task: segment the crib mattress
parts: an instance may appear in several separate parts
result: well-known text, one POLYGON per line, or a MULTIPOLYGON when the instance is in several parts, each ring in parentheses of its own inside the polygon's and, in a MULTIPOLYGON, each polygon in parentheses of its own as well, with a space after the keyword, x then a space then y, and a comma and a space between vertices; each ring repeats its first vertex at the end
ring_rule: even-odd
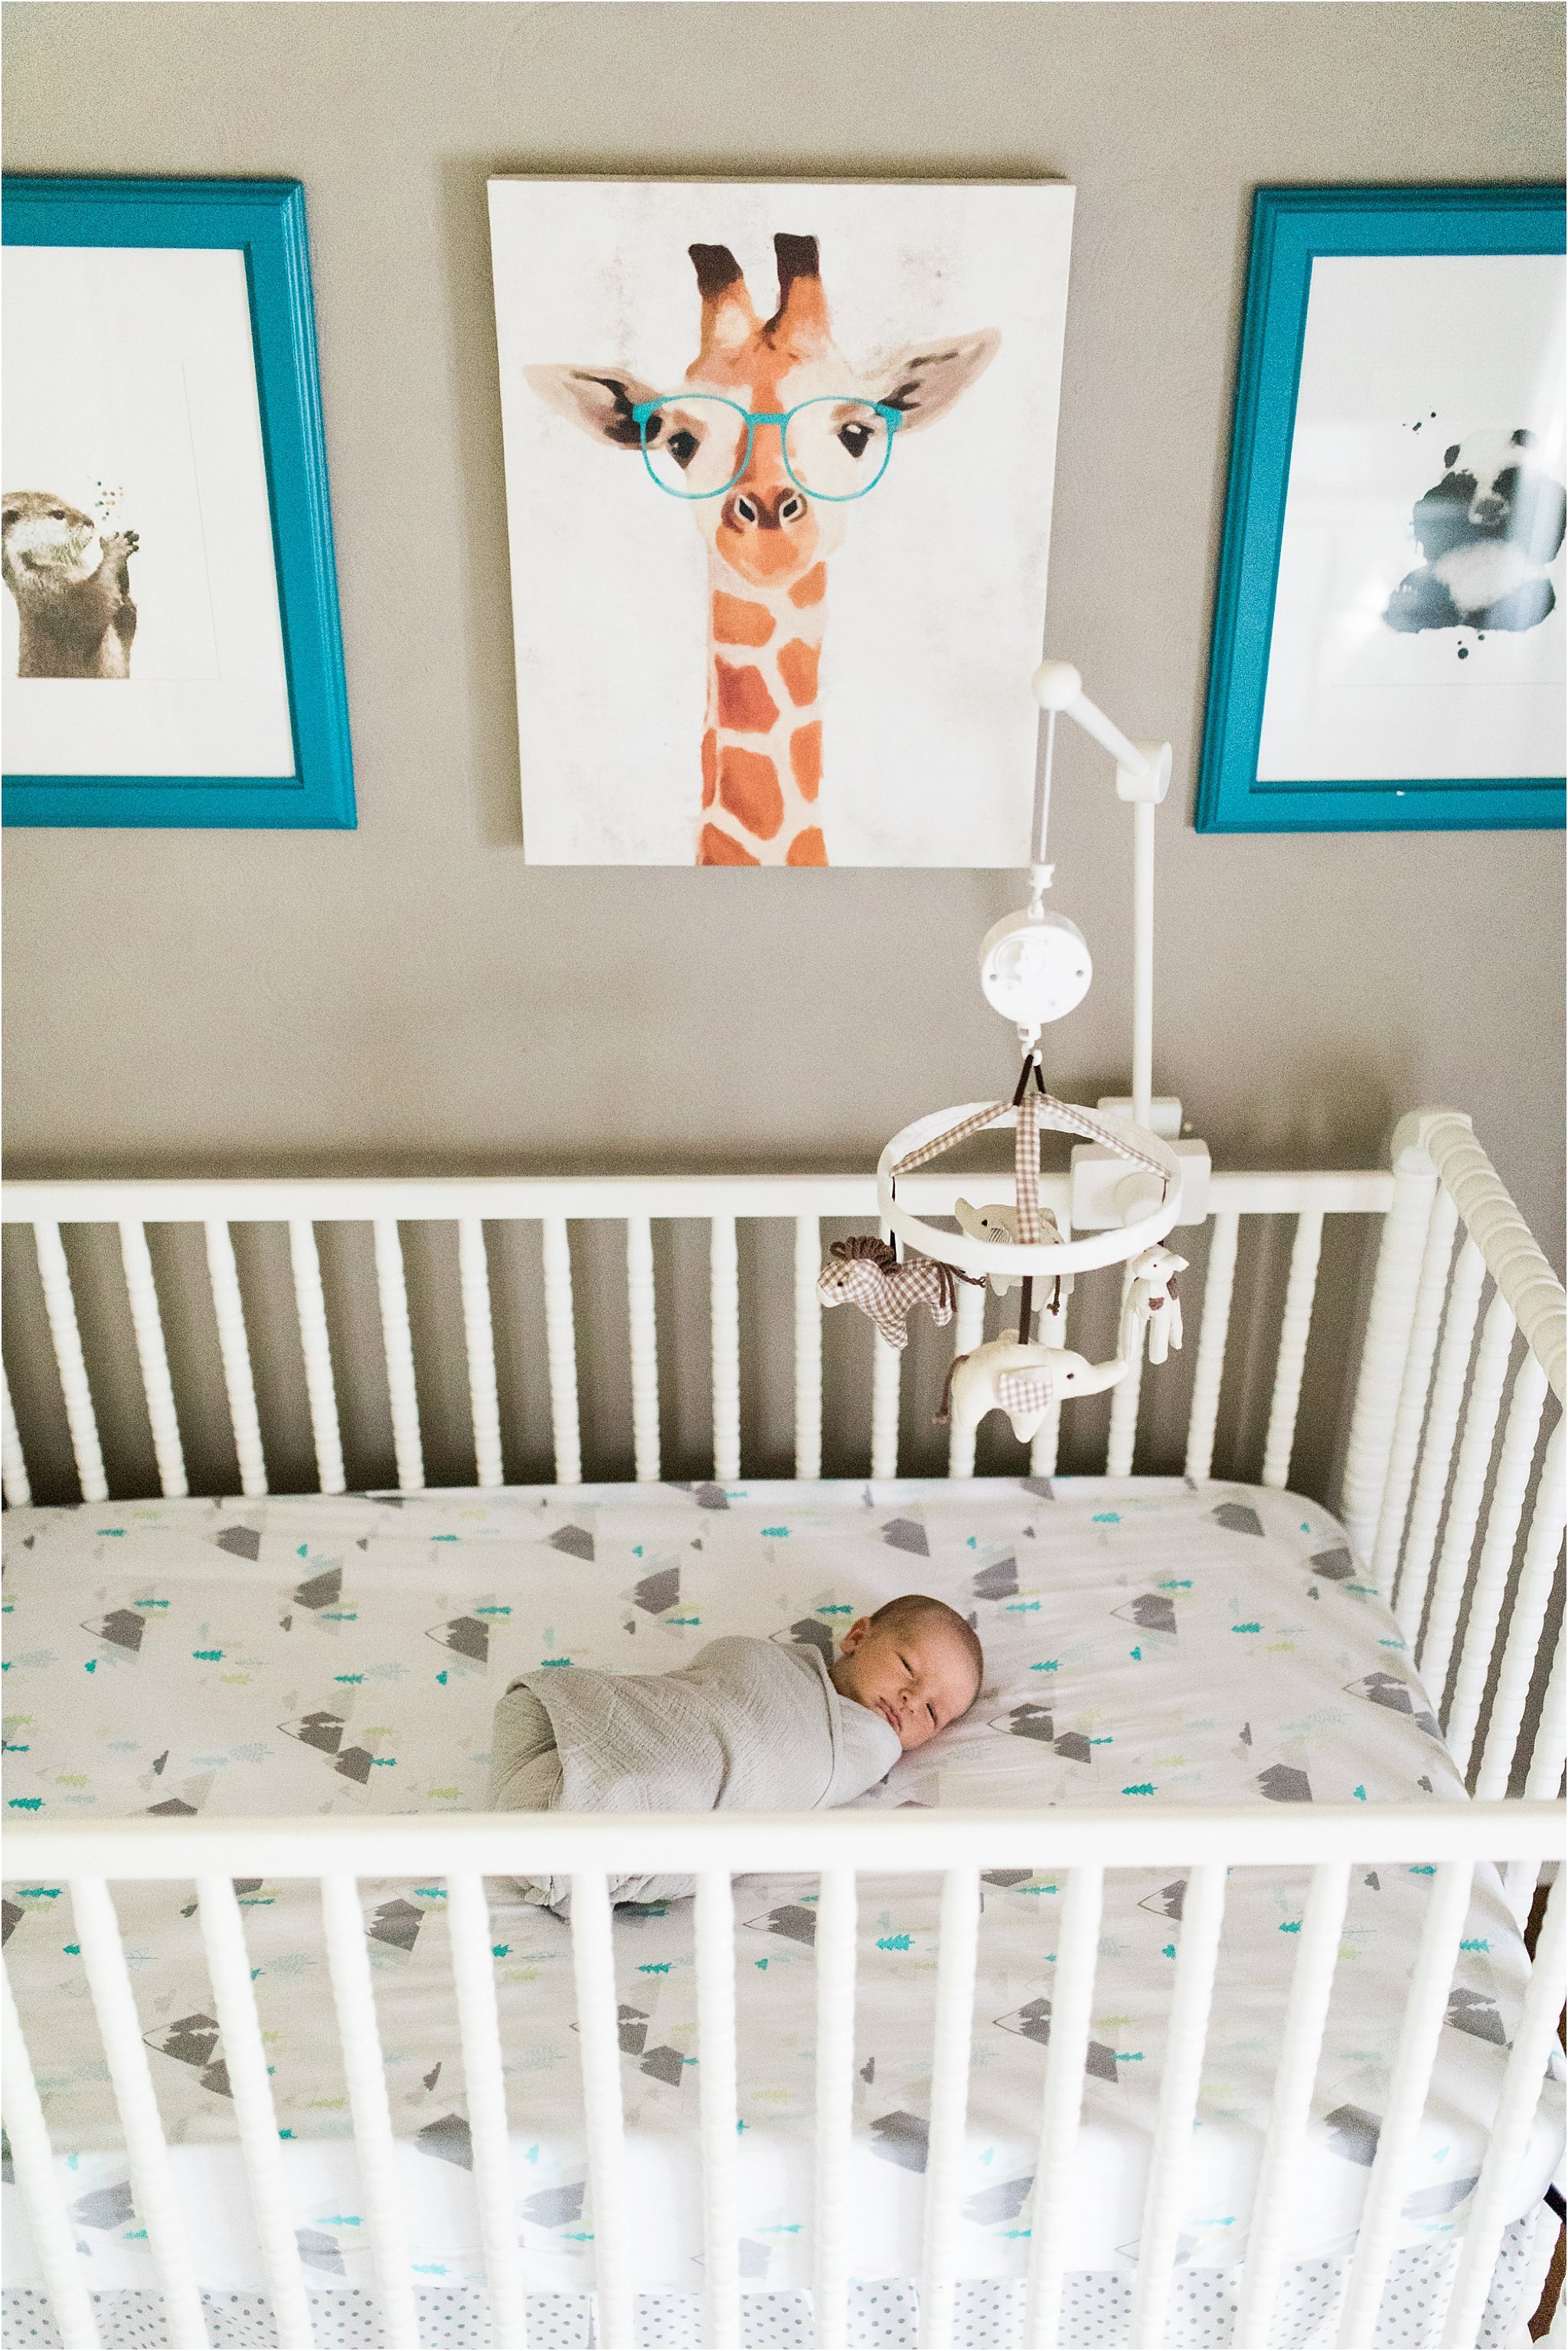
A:
MULTIPOLYGON (((1397 1629, 1331 1516, 1287 1493, 1169 1479, 591 1488, 87 1506, 7 1513, 5 1732, 9 1818, 466 1811, 483 1806, 493 1702, 516 1674, 569 1663, 657 1672, 723 1632, 817 1643, 899 1591, 929 1591, 975 1615, 988 1668, 977 1707, 862 1801, 888 1806, 1427 1802, 1463 1792, 1397 1629)), ((813 1882, 737 1880, 741 2126, 737 2166, 747 2283, 779 2289, 809 2282, 814 2041, 813 1882)), ((471 2279, 482 2267, 440 1886, 408 1883, 361 1888, 413 2262, 432 2282, 471 2279)), ((1059 1907, 1050 1872, 988 1878, 980 1943, 960 2273, 1015 2277, 1025 2268, 1059 1907)), ((891 1876, 862 1880, 855 2182, 859 2275, 901 2277, 917 2270, 937 1927, 936 1882, 891 1876)), ((1109 1876, 1084 2104, 1078 2260, 1090 2269, 1134 2260, 1183 1903, 1179 1874, 1124 1871, 1109 1876)), ((120 1886, 116 1896, 153 2074, 209 2287, 241 2290, 265 2282, 246 2214, 231 2106, 190 1887, 120 1886)), ((303 2251, 323 2283, 370 2280, 315 1889, 267 1880, 240 1889, 303 2251)), ((1300 1870, 1246 1869, 1230 1879, 1180 2259, 1221 2267, 1241 2252, 1306 1879, 1300 1870)), ((641 2285, 689 2293, 700 2279, 695 1984, 688 1902, 617 1913, 622 2057, 641 2285)), ((495 1887, 495 1950, 529 2284, 570 2292, 591 2279, 569 1933, 557 1918, 495 1887)), ((5 1906, 5 1956, 95 2286, 145 2283, 146 2256, 64 1889, 11 1885, 5 1906)), ((1429 1873, 1355 1870, 1291 2256, 1333 2256, 1352 2241, 1377 2137, 1429 1873)), ((1480 1870, 1401 2231, 1404 2244, 1437 2242, 1462 2228, 1527 1970, 1493 1873, 1480 1870)), ((1543 2108, 1518 2209, 1540 2194, 1562 2145, 1561 2120, 1543 2108)), ((32 2270, 24 2226, 10 2241, 11 2281, 32 2270)))

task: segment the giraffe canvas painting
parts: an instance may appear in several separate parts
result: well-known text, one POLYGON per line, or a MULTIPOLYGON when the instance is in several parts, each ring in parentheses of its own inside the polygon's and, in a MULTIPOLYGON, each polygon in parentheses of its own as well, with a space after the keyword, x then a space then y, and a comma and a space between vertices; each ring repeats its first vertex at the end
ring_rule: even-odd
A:
POLYGON ((493 181, 491 208, 513 581, 525 841, 533 862, 810 867, 831 864, 1015 864, 1024 853, 1036 730, 1026 682, 1040 648, 1072 191, 1060 186, 752 185, 493 181))

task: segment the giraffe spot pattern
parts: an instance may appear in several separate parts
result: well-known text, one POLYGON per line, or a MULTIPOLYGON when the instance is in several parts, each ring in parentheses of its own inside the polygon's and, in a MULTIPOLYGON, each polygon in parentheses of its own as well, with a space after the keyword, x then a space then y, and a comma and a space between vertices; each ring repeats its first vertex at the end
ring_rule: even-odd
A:
POLYGON ((822 728, 821 721, 814 721, 793 731, 789 744, 789 762, 795 784, 802 798, 809 801, 815 801, 821 786, 822 768, 822 728))
POLYGON ((775 623, 772 616, 764 606, 717 590, 713 597, 712 612, 715 643, 760 647, 767 643, 773 633, 775 623))
POLYGON ((803 610, 820 603, 825 595, 827 573, 825 565, 819 563, 788 590, 789 601, 798 609, 803 610))
POLYGON ((797 638, 786 643, 779 653, 778 661, 780 676, 793 704, 799 708, 811 705, 817 698, 820 647, 797 638))
POLYGON ((703 788, 702 804, 705 809, 712 805, 716 789, 717 767, 716 733, 710 727, 703 737, 701 753, 703 788))
POLYGON ((742 733, 769 733, 779 716, 779 709, 759 670, 753 666, 738 668, 717 659, 715 663, 718 722, 722 728, 742 733))
POLYGON ((820 829, 812 827, 802 830, 790 843, 785 861, 789 866, 826 866, 829 862, 823 836, 820 829))
POLYGON ((704 866, 757 866, 761 862, 750 854, 735 840, 711 824, 705 824, 702 830, 697 863, 704 866))
POLYGON ((720 752, 718 794, 720 804, 755 837, 769 841, 779 833, 784 818, 784 801, 773 761, 768 757, 728 745, 720 752))

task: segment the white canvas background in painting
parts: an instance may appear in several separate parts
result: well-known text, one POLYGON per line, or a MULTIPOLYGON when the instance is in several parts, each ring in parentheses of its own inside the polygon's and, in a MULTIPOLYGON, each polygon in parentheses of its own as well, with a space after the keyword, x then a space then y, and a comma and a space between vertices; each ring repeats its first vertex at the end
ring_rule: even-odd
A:
POLYGON ((1550 569, 1557 607, 1541 624, 1518 633, 1437 628, 1401 635, 1382 620, 1391 592, 1424 559, 1410 530, 1415 503, 1443 477, 1445 449, 1476 433, 1531 428, 1539 437, 1534 455, 1558 482, 1564 480, 1563 267, 1551 256, 1320 257, 1312 265, 1258 773, 1267 782, 1561 776, 1564 766, 1564 563, 1561 550, 1550 569))
POLYGON ((239 250, 11 247, 5 252, 5 477, 7 491, 40 489, 97 517, 102 495, 120 493, 102 528, 138 533, 128 572, 138 620, 124 680, 17 679, 17 611, 10 592, 1 595, 6 711, 5 763, 9 774, 132 776, 292 776, 294 759, 244 256, 239 250))
POLYGON ((678 388, 697 350, 700 307, 689 245, 728 245, 742 266, 759 317, 776 305, 775 232, 817 236, 836 346, 857 367, 930 335, 998 328, 999 353, 947 414, 897 442, 883 481, 849 509, 844 542, 830 559, 821 706, 824 733, 821 822, 833 864, 1016 865, 1025 861, 1038 718, 1027 684, 1041 644, 1073 190, 1065 186, 669 183, 496 180, 490 196, 512 572, 526 850, 533 862, 692 863, 697 834, 706 669, 706 555, 691 515, 647 479, 639 454, 601 447, 544 404, 522 378, 530 364, 619 365, 660 390, 678 388))

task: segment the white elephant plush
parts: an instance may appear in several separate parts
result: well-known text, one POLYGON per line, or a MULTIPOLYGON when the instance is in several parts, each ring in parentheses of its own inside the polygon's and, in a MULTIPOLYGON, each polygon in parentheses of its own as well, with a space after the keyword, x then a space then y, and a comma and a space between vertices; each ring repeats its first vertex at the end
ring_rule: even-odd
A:
MULTIPOLYGON (((955 1202, 954 1214, 963 1231, 969 1237, 986 1242, 1017 1245, 1017 1210, 1007 1204, 991 1203, 977 1207, 961 1197, 955 1202)), ((1048 1308, 1060 1321, 1073 1286, 1071 1275, 1040 1277, 1040 1285, 1048 1294, 1048 1308)), ((1040 1207, 1041 1242, 1051 1246, 1061 1246, 1065 1239, 1051 1211, 1040 1207)), ((999 1297, 1021 1287, 1023 1275, 993 1271, 989 1277, 991 1289, 999 1297)))
POLYGON ((949 1371, 946 1404, 954 1426, 969 1431, 993 1408, 1005 1412, 1019 1441, 1031 1441, 1053 1403, 1104 1392, 1118 1384, 1132 1369, 1145 1328, 1149 1331, 1151 1361, 1161 1362, 1181 1343, 1179 1311, 1174 1290, 1175 1277, 1187 1262, 1156 1245, 1132 1260, 1132 1279, 1121 1318, 1117 1355, 1095 1364, 1071 1350, 1038 1342, 1026 1343, 1010 1334, 989 1342, 955 1360, 949 1371))

